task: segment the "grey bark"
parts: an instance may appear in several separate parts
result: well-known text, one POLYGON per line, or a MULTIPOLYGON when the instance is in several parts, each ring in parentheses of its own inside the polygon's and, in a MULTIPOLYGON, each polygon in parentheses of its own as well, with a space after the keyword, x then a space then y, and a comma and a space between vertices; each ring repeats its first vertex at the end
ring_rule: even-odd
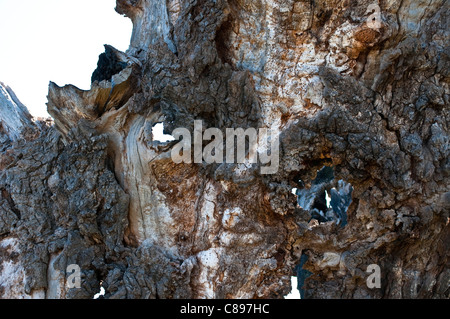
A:
POLYGON ((291 290, 290 276, 297 275, 303 298, 449 298, 450 269, 448 264, 450 195, 449 124, 449 5, 447 1, 380 1, 380 26, 371 25, 369 1, 209 0, 118 0, 116 10, 134 21, 129 51, 123 53, 107 45, 89 91, 49 83, 48 110, 55 122, 31 121, 27 111, 15 112, 15 117, 3 116, 6 102, 11 109, 24 110, 1 90, 0 163, 0 296, 4 298, 92 298, 104 286, 106 298, 282 298, 291 290), (167 134, 177 127, 192 128, 194 119, 202 119, 205 127, 269 128, 280 139, 280 166, 277 174, 261 175, 259 163, 246 168, 238 164, 174 164, 169 153, 174 144, 153 141, 151 130, 155 123, 164 122, 167 134), (67 288, 67 268, 71 263, 81 266, 82 288, 67 288), (381 288, 368 288, 366 268, 373 263, 381 268, 381 288), (324 191, 331 195, 331 206, 324 204, 324 191))

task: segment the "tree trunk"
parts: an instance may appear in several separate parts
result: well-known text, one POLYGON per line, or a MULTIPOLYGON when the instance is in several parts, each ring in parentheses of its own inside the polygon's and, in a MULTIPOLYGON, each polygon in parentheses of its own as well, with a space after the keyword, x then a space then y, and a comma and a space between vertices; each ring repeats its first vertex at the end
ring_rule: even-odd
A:
MULTIPOLYGON (((116 11, 133 20, 133 34, 126 54, 106 45, 93 76, 91 89, 87 92, 70 85, 60 87, 50 82, 47 106, 55 122, 33 121, 10 89, 1 85, 0 134, 0 297, 5 298, 92 298, 103 286, 106 298, 283 298, 291 289, 290 276, 297 276, 303 298, 449 298, 450 271, 448 262, 450 194, 449 97, 449 1, 401 0, 378 1, 209 0, 117 0, 116 11), (264 163, 240 163, 174 162, 172 151, 179 141, 158 142, 151 130, 156 124, 163 123, 166 135, 181 127, 194 135, 194 120, 201 120, 203 128, 219 128, 225 137, 226 128, 253 128, 279 146, 278 170, 263 174, 264 163), (69 264, 80 268, 81 287, 74 284, 69 264)), ((257 148, 259 157, 266 151, 257 148)))

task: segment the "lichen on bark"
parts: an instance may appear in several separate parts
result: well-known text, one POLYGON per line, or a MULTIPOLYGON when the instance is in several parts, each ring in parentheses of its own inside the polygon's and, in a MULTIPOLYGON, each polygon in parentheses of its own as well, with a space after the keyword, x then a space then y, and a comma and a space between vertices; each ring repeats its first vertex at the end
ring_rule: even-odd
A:
POLYGON ((448 266, 450 192, 449 127, 449 6, 447 1, 377 1, 373 1, 210 0, 117 0, 117 11, 133 20, 133 32, 129 49, 123 53, 108 45, 93 75, 91 89, 84 91, 70 85, 60 87, 50 82, 47 107, 54 121, 32 121, 27 111, 2 83, 0 101, 0 269, 0 293, 3 298, 92 298, 103 286, 106 298, 283 298, 291 289, 290 276, 298 276, 303 298, 449 298, 450 270, 448 266), (175 142, 160 143, 152 137, 152 126, 163 121, 167 134, 179 127, 193 128, 194 120, 202 120, 205 128, 265 128, 281 142, 279 168, 277 174, 260 174, 258 165, 187 163, 175 164, 170 155, 175 142), (78 264, 82 274, 82 288, 67 287, 67 265, 78 264), (366 267, 374 264, 381 268, 381 288, 368 288, 366 267), (327 206, 325 194, 331 195, 331 204, 327 206))

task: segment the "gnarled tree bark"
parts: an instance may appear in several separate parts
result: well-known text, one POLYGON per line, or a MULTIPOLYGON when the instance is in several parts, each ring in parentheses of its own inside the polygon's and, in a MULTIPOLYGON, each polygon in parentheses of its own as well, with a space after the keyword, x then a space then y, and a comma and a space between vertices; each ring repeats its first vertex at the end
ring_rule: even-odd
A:
POLYGON ((104 286, 106 298, 283 298, 291 289, 290 276, 296 275, 304 298, 449 298, 450 272, 448 262, 450 197, 449 122, 449 6, 447 1, 401 0, 379 1, 209 0, 117 0, 117 11, 133 20, 133 32, 127 53, 107 45, 94 74, 90 91, 49 83, 48 110, 55 122, 34 121, 10 90, 1 85, 0 134, 0 293, 3 298, 91 298, 104 286), (194 120, 202 120, 205 128, 265 128, 281 142, 279 168, 276 174, 260 174, 260 164, 239 164, 173 163, 170 154, 175 142, 160 143, 152 137, 152 126, 163 121, 166 134, 181 126, 193 130, 194 120), (81 288, 68 288, 66 271, 69 264, 81 267, 81 288), (381 268, 381 288, 369 288, 367 268, 374 263, 381 268), (331 204, 326 204, 325 191, 331 195, 331 204))

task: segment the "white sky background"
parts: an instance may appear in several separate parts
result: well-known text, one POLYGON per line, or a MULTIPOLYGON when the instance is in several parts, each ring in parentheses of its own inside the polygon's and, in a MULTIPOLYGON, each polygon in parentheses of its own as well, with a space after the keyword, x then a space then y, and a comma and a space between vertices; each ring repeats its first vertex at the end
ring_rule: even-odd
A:
POLYGON ((20 101, 26 105, 33 116, 48 116, 46 106, 49 80, 59 85, 72 84, 82 89, 90 89, 90 78, 97 65, 98 57, 104 50, 103 44, 109 44, 122 51, 126 51, 129 45, 132 28, 131 20, 115 12, 115 0, 0 0, 0 80, 11 87, 18 97, 20 101))

